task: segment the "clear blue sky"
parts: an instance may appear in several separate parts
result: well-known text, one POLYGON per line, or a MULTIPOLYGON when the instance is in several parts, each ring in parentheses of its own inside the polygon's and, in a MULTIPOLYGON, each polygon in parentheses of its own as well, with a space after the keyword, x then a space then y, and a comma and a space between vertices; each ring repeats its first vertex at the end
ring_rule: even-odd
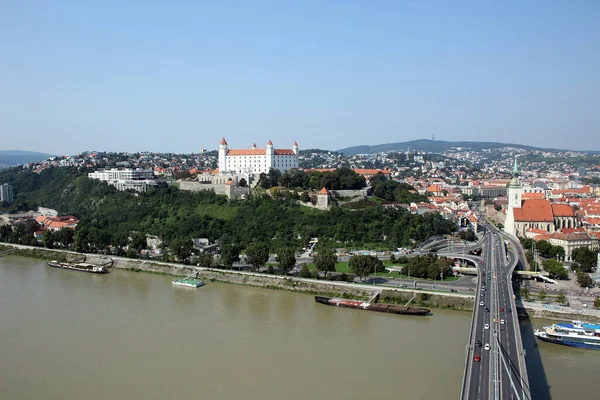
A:
POLYGON ((261 147, 271 138, 276 147, 290 148, 295 139, 302 148, 337 149, 353 145, 385 143, 435 137, 440 140, 494 140, 550 147, 600 150, 600 0, 486 1, 395 0, 391 1, 157 1, 59 1, 4 0, 0 2, 0 149, 19 149, 71 155, 85 150, 197 152, 201 148, 216 148, 222 136, 227 139, 231 148, 248 148, 255 142, 261 147))

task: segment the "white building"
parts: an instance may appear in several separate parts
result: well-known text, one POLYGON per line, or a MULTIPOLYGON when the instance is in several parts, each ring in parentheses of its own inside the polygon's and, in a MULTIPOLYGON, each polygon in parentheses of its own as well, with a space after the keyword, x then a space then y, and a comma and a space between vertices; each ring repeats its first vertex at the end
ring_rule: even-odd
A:
POLYGON ((14 201, 14 197, 12 185, 8 184, 9 183, 5 183, 1 185, 0 186, 0 200, 1 202, 5 202, 9 204, 13 202, 14 201))
POLYGON ((104 181, 122 191, 127 190, 135 190, 139 192, 143 192, 147 191, 148 187, 156 185, 156 181, 154 179, 154 174, 152 169, 128 169, 113 169, 105 170, 104 169, 87 174, 89 178, 104 181))
POLYGON ((298 168, 298 157, 299 149, 295 141, 291 149, 277 149, 273 147, 273 143, 269 141, 266 148, 257 148, 255 143, 251 149, 229 149, 226 140, 223 138, 219 146, 218 155, 218 167, 220 173, 234 172, 233 173, 253 174, 268 173, 271 168, 278 169, 282 172, 294 168, 298 168))

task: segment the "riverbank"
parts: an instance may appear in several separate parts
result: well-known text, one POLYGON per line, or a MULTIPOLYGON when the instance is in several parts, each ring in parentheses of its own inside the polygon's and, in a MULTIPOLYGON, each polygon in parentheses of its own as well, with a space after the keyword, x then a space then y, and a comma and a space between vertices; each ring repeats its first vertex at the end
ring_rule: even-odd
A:
MULTIPOLYGON (((351 298, 366 300, 379 292, 379 302, 402 304, 408 303, 428 308, 473 311, 474 299, 473 294, 446 293, 406 288, 396 288, 376 286, 367 284, 339 282, 286 276, 198 267, 181 264, 139 259, 132 259, 121 257, 111 257, 95 254, 85 254, 88 263, 103 264, 112 260, 112 268, 132 271, 167 275, 179 277, 188 275, 197 272, 199 278, 208 282, 213 281, 271 289, 283 290, 323 296, 351 298)), ((0 253, 12 249, 10 255, 37 258, 47 260, 63 259, 67 260, 81 258, 84 254, 68 251, 10 244, 0 244, 0 253)))

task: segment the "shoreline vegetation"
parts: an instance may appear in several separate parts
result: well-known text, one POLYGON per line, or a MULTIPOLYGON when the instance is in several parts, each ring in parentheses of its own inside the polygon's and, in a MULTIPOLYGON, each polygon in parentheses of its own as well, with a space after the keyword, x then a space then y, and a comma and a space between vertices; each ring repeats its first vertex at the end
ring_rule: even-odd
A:
MULTIPOLYGON (((291 291, 312 295, 367 300, 376 293, 379 293, 379 302, 395 304, 405 304, 414 297, 409 305, 427 307, 434 309, 441 309, 463 311, 472 311, 474 304, 474 295, 470 294, 435 292, 437 291, 403 288, 396 288, 378 285, 311 279, 254 272, 248 272, 211 268, 205 268, 181 264, 151 260, 133 259, 110 256, 114 262, 111 268, 135 272, 140 272, 177 277, 186 276, 197 270, 199 278, 208 282, 217 282, 237 284, 271 289, 291 291)), ((7 244, 2 243, 0 247, 0 253, 12 249, 9 255, 28 257, 46 260, 64 259, 85 255, 90 263, 106 263, 107 257, 96 254, 84 254, 62 250, 7 244)))
MULTIPOLYGON (((409 305, 438 309, 472 312, 475 299, 474 294, 440 292, 407 288, 398 288, 376 285, 312 279, 252 272, 245 272, 212 268, 205 268, 167 262, 117 257, 110 257, 114 262, 112 268, 121 270, 179 277, 188 275, 195 271, 199 271, 199 278, 208 282, 217 282, 296 292, 305 294, 366 300, 379 291, 379 303, 405 304, 415 296, 409 305)), ((84 256, 84 254, 68 251, 1 243, 0 254, 11 249, 8 255, 35 258, 49 261, 62 257, 84 256)), ((570 321, 583 318, 591 322, 600 322, 600 318, 590 315, 583 315, 529 307, 525 304, 516 304, 521 315, 523 310, 531 317, 545 319, 570 321)), ((107 256, 95 254, 85 254, 88 262, 106 263, 107 256)))

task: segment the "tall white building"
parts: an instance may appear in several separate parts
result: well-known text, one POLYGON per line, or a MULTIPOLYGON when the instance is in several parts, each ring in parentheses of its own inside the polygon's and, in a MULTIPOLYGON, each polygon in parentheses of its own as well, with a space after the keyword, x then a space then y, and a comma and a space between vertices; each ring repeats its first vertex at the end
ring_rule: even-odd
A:
POLYGON ((115 186, 119 190, 135 190, 141 192, 147 191, 148 187, 156 185, 156 181, 154 179, 154 174, 152 169, 140 169, 142 168, 132 169, 128 168, 122 169, 113 169, 105 170, 104 169, 87 174, 89 178, 104 181, 111 185, 115 186))
POLYGON ((0 186, 0 201, 5 202, 9 204, 13 202, 14 200, 13 190, 12 185, 8 184, 9 183, 5 183, 1 185, 0 186))
POLYGON ((291 149, 275 149, 270 139, 266 148, 257 148, 256 143, 249 149, 229 149, 226 140, 223 138, 219 146, 218 155, 218 168, 221 173, 227 172, 249 174, 253 174, 268 173, 271 168, 278 169, 282 172, 294 168, 298 168, 298 145, 295 141, 291 149))

